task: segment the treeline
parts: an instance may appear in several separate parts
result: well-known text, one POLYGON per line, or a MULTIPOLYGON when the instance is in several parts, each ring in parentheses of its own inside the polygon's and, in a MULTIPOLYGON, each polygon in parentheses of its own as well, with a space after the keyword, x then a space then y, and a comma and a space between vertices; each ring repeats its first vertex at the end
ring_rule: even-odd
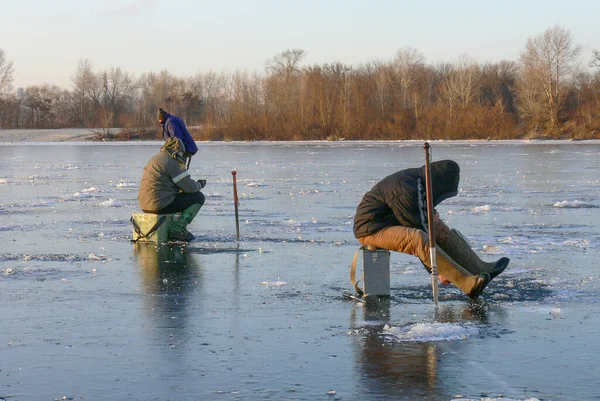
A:
POLYGON ((497 139, 542 138, 600 139, 600 53, 596 50, 584 67, 580 61, 580 50, 567 30, 556 25, 538 36, 528 40, 518 61, 505 61, 482 64, 463 56, 453 63, 427 64, 419 51, 410 47, 399 50, 391 60, 351 66, 340 63, 304 66, 305 50, 287 50, 266 61, 264 75, 239 71, 232 73, 200 73, 192 77, 178 78, 165 71, 134 76, 115 67, 95 73, 89 60, 80 61, 72 78, 72 88, 68 90, 49 84, 24 88, 22 94, 12 91, 12 64, 0 48, 0 128, 56 128, 73 127, 102 128, 102 136, 112 127, 125 128, 120 138, 157 137, 156 111, 161 107, 185 119, 197 140, 434 139, 497 139))

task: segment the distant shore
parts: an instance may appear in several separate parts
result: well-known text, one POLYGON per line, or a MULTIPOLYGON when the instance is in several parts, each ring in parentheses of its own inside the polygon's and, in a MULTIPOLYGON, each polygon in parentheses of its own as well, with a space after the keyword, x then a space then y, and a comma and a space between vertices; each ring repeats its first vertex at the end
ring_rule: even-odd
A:
POLYGON ((23 142, 57 142, 80 141, 87 141, 95 136, 94 132, 88 129, 74 128, 69 129, 12 129, 0 130, 0 142, 16 143, 23 142))
MULTIPOLYGON (((39 142, 44 143, 59 142, 87 142, 100 140, 96 132, 101 132, 101 129, 69 128, 67 129, 0 129, 0 143, 34 143, 39 142)), ((502 140, 510 142, 514 141, 519 142, 527 142, 531 141, 542 142, 568 142, 572 141, 579 142, 580 140, 564 139, 553 140, 545 138, 526 138, 528 139, 502 140)), ((441 142, 488 142, 485 140, 455 139, 453 140, 441 140, 441 142)), ((394 140, 367 140, 367 142, 388 142, 394 140)), ((581 140, 582 141, 599 141, 592 139, 581 140)), ((158 137, 155 139, 149 139, 148 141, 163 139, 158 137)), ((419 140, 409 140, 406 142, 415 141, 421 141, 419 140)), ((205 142, 200 140, 196 139, 197 142, 205 142)), ((270 141, 256 141, 259 142, 272 142, 270 141)), ((217 143, 222 141, 213 141, 217 143)), ((305 142, 313 142, 309 140, 305 142)), ((437 140, 429 140, 434 142, 437 140)))

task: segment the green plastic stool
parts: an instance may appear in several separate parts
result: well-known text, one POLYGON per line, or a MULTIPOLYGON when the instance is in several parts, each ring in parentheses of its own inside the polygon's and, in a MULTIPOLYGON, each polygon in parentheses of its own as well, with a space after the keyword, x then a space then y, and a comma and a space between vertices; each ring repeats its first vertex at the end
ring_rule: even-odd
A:
POLYGON ((133 213, 130 220, 133 226, 133 242, 153 242, 160 243, 169 241, 169 236, 171 221, 172 223, 174 214, 165 214, 161 215, 146 213, 133 213))

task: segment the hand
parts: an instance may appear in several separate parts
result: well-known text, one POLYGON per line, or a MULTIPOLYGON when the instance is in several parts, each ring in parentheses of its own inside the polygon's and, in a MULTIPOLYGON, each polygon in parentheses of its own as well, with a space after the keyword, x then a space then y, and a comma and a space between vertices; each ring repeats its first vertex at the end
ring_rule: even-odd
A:
POLYGON ((441 284, 445 286, 449 285, 450 283, 449 279, 448 281, 444 276, 438 274, 438 278, 441 284))
POLYGON ((201 189, 205 187, 207 182, 205 181, 207 180, 205 180, 199 179, 201 180, 197 180, 198 184, 200 185, 201 189))

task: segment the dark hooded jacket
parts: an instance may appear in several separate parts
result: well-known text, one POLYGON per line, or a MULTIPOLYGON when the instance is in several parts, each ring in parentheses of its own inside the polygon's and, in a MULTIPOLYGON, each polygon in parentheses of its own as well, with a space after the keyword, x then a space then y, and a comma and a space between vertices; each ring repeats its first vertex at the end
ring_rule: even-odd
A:
POLYGON ((182 140, 185 147, 186 152, 192 155, 196 154, 198 149, 193 138, 187 129, 185 124, 182 119, 176 116, 166 113, 166 116, 162 124, 163 128, 163 136, 166 141, 170 137, 176 137, 182 140))
MULTIPOLYGON (((412 168, 399 171, 384 178, 365 194, 357 209, 354 221, 354 233, 356 238, 360 238, 374 234, 385 227, 394 226, 401 226, 426 230, 427 220, 425 178, 425 166, 418 168, 412 168)), ((444 200, 457 194, 460 175, 460 169, 457 163, 451 160, 444 160, 431 163, 430 166, 433 197, 432 202, 434 207, 444 200)))

